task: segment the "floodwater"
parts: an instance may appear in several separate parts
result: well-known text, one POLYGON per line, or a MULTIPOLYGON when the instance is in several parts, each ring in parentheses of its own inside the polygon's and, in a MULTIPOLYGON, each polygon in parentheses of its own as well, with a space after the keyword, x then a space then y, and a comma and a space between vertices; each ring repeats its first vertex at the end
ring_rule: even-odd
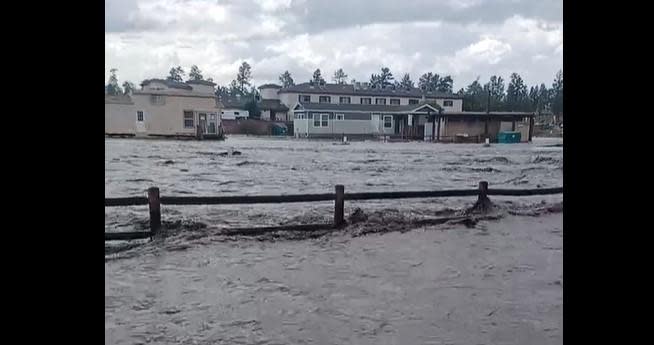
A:
MULTIPOLYGON (((220 236, 220 229, 234 227, 331 222, 333 202, 284 204, 197 206, 161 206, 166 235, 151 242, 113 243, 105 246, 105 344, 562 344, 562 195, 531 197, 491 197, 498 207, 499 219, 460 224, 412 227, 410 221, 455 213, 471 205, 475 197, 346 202, 346 217, 359 207, 369 219, 317 238, 298 238, 288 234, 253 238, 220 236)), ((501 145, 406 143, 353 142, 349 145, 334 145, 328 141, 231 137, 224 142, 167 141, 111 139, 105 141, 105 197, 142 196, 149 186, 159 186, 162 195, 247 195, 317 193, 333 192, 335 184, 344 184, 346 192, 430 190, 477 187, 478 181, 487 180, 491 188, 529 188, 562 186, 563 157, 560 139, 542 139, 530 144, 501 145), (230 148, 242 152, 241 156, 220 156, 230 148)), ((147 228, 147 206, 105 208, 105 231, 133 231, 147 228)))

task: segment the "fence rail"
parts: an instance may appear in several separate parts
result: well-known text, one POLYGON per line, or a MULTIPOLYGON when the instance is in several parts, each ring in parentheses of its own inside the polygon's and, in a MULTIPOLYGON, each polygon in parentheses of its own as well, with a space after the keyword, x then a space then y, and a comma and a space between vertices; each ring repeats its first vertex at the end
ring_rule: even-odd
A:
MULTIPOLYGON (((530 189, 488 189, 488 182, 481 181, 478 189, 460 189, 429 191, 371 192, 361 193, 344 193, 344 185, 335 185, 335 193, 286 195, 236 196, 166 196, 160 197, 158 187, 148 188, 148 197, 131 197, 105 198, 105 207, 131 206, 148 205, 150 212, 150 232, 105 232, 105 240, 124 240, 153 237, 161 227, 161 216, 160 205, 213 205, 236 204, 281 203, 335 201, 334 220, 333 224, 323 224, 293 225, 274 227, 248 228, 250 233, 258 233, 286 229, 301 231, 316 230, 331 227, 341 227, 344 223, 344 200, 370 200, 416 198, 478 196, 478 202, 482 201, 490 195, 507 196, 526 196, 556 194, 563 194, 563 187, 530 189)), ((243 229, 230 229, 236 231, 243 229)), ((231 232, 228 228, 227 233, 231 232)))

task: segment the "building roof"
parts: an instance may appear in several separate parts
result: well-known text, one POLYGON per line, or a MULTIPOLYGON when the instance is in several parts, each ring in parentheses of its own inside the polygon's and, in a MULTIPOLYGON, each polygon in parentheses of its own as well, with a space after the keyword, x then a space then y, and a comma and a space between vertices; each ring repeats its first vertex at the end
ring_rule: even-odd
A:
POLYGON ((144 86, 154 82, 161 83, 165 85, 170 88, 192 90, 192 87, 185 83, 179 82, 174 81, 166 79, 158 79, 154 78, 156 79, 146 79, 139 85, 144 86))
POLYGON ((204 80, 189 80, 185 82, 188 84, 198 84, 202 85, 213 86, 218 85, 215 83, 210 81, 204 80))
POLYGON ((113 95, 105 94, 105 104, 134 104, 130 96, 128 95, 113 95))
POLYGON ((287 111, 290 109, 279 101, 281 100, 273 99, 264 99, 259 102, 259 106, 261 110, 283 111, 287 111))
POLYGON ((280 89, 283 87, 281 86, 276 84, 272 84, 272 83, 270 84, 264 84, 258 87, 258 89, 267 88, 275 88, 280 89))
POLYGON ((327 83, 322 85, 311 83, 302 83, 286 88, 282 88, 277 92, 282 93, 313 93, 347 95, 358 96, 409 97, 420 98, 423 96, 430 98, 462 99, 463 96, 451 93, 445 93, 434 91, 424 91, 418 88, 402 88, 388 87, 383 89, 360 86, 362 87, 357 87, 351 84, 331 84, 327 83))
POLYGON ((418 103, 420 104, 402 105, 391 105, 343 104, 321 103, 298 103, 302 110, 315 111, 332 111, 355 112, 367 112, 390 113, 402 113, 425 112, 432 112, 436 113, 442 107, 437 104, 425 102, 418 103))

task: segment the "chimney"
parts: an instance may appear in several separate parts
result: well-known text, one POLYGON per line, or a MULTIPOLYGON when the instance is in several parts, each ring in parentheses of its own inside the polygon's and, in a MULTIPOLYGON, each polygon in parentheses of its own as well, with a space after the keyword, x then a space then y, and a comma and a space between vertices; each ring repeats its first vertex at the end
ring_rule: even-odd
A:
POLYGON ((359 89, 361 88, 361 82, 355 82, 354 87, 355 91, 357 89, 359 89))

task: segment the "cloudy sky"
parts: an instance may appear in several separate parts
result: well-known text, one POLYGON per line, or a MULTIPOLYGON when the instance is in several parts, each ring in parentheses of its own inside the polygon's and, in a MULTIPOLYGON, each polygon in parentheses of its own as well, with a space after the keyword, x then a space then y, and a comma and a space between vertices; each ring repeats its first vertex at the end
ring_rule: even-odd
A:
POLYGON ((483 83, 494 73, 507 79, 512 72, 518 72, 528 85, 544 82, 550 86, 556 72, 562 68, 563 41, 562 0, 105 0, 105 81, 111 67, 117 68, 120 83, 126 80, 138 83, 147 78, 165 77, 172 66, 181 65, 187 72, 193 64, 199 65, 205 77, 212 77, 217 83, 226 85, 233 79, 242 61, 247 61, 252 67, 254 85, 278 81, 279 74, 286 70, 290 71, 296 83, 308 81, 315 68, 320 68, 326 80, 330 81, 334 71, 342 67, 350 79, 366 81, 383 66, 388 66, 397 80, 407 71, 416 82, 421 74, 429 71, 453 77, 455 91, 479 77, 483 83))

